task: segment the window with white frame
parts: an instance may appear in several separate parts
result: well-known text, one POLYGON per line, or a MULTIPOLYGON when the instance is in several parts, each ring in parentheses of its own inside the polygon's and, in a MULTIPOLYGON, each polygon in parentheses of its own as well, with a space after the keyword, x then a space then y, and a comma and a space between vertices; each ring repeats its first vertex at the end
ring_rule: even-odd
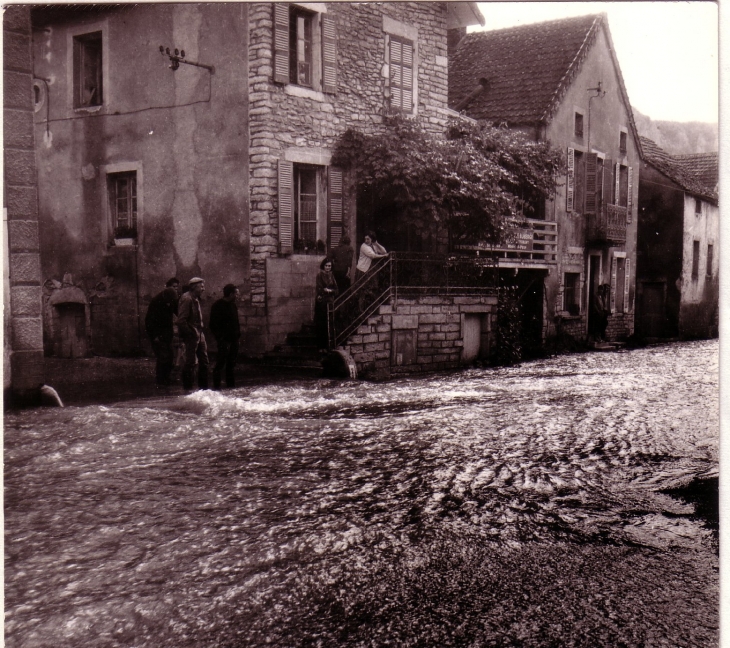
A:
POLYGON ((413 42, 399 37, 391 36, 389 44, 390 72, 390 105, 391 109, 402 112, 409 113, 413 111, 414 83, 414 49, 413 42))
POLYGON ((570 272, 564 273, 563 298, 563 310, 568 312, 571 316, 575 316, 579 315, 581 310, 580 305, 580 273, 570 272))

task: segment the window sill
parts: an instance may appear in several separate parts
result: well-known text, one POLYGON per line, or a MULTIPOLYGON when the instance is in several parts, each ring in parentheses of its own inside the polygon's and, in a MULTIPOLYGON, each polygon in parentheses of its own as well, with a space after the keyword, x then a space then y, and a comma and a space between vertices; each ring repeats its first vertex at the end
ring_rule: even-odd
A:
POLYGON ((582 319, 582 315, 571 315, 566 311, 562 311, 558 313, 558 315, 562 320, 573 321, 581 320, 582 319))
POLYGON ((311 99, 323 103, 327 101, 326 96, 321 92, 305 87, 292 84, 287 84, 285 87, 286 94, 292 96, 311 99))
POLYGON ((103 109, 103 105, 99 105, 97 106, 79 107, 75 107, 74 112, 78 114, 86 113, 87 114, 91 114, 99 112, 103 109))

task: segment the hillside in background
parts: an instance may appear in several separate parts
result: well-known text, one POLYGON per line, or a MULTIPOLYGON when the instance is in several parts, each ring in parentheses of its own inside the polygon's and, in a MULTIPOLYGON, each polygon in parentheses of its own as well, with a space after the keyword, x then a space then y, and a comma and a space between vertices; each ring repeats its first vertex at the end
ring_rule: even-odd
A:
POLYGON ((655 121, 633 108, 636 125, 640 135, 652 139, 662 148, 669 153, 677 155, 682 154, 710 152, 718 152, 718 125, 713 123, 699 122, 687 122, 655 121))

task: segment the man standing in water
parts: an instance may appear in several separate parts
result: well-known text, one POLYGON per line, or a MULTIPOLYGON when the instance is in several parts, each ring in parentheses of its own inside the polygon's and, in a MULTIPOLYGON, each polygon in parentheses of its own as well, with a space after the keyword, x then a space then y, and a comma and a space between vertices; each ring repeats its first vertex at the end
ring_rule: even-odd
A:
POLYGON ((231 388, 235 387, 234 369, 239 349, 240 327, 237 303, 239 291, 234 284, 227 284, 223 290, 223 297, 213 304, 210 317, 210 329, 216 339, 217 347, 217 357, 213 372, 213 387, 217 390, 221 388, 221 374, 225 366, 226 387, 231 388))
POLYGON ((208 362, 207 347, 203 331, 203 322, 202 311, 199 299, 205 289, 204 280, 199 277, 193 277, 189 283, 190 290, 183 294, 179 301, 178 312, 178 328, 185 345, 185 363, 182 374, 184 390, 191 390, 193 386, 193 377, 197 360, 198 366, 198 388, 203 389, 208 389, 208 362))

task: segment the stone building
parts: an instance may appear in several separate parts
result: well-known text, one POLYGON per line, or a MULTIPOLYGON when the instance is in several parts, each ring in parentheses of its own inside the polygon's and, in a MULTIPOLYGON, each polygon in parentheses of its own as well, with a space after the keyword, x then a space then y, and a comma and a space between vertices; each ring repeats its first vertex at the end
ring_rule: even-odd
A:
POLYGON ((240 286, 244 353, 260 355, 312 318, 314 280, 320 259, 347 232, 356 244, 366 224, 356 222, 352 179, 329 164, 336 138, 351 125, 366 131, 377 129, 387 111, 401 111, 440 133, 449 115, 447 34, 483 20, 474 3, 222 3, 47 6, 33 8, 34 120, 38 174, 45 352, 67 356, 129 354, 146 350, 142 323, 148 302, 173 275, 184 282, 196 274, 206 278, 205 311, 229 281, 240 286))
POLYGON ((593 305, 600 285, 610 285, 608 340, 622 340, 633 333, 635 289, 638 184, 641 146, 605 15, 592 15, 466 35, 457 46, 449 64, 449 106, 469 117, 524 132, 532 138, 546 140, 566 154, 568 171, 554 199, 536 206, 527 219, 532 232, 523 231, 517 243, 498 251, 500 267, 512 269, 521 292, 524 323, 532 325, 536 344, 566 333, 579 341, 595 337, 593 305))
POLYGON ((719 276, 719 254, 718 153, 671 156, 649 139, 642 137, 643 158, 639 191, 636 329, 643 338, 705 338, 718 336, 719 276))

